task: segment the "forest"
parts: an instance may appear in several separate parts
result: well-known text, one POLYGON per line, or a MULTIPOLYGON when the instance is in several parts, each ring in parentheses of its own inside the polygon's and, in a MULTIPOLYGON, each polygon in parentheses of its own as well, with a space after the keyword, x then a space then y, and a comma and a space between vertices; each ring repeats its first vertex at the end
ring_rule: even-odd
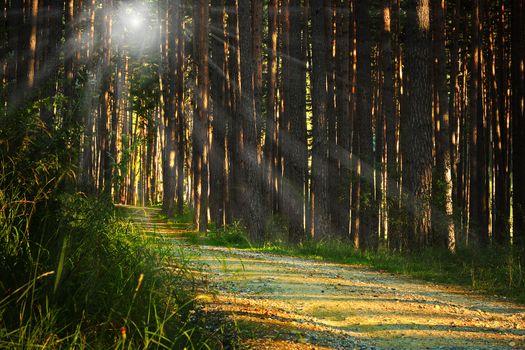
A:
MULTIPOLYGON (((330 245, 360 257, 391 256, 422 262, 436 252, 467 272, 467 284, 476 285, 474 261, 481 262, 481 271, 501 268, 506 276, 491 289, 525 301, 525 261, 525 0, 92 0, 1 0, 0 29, 0 240, 0 347, 25 348, 32 342, 48 348, 116 348, 159 347, 228 348, 232 330, 209 332, 201 312, 187 283, 194 277, 188 261, 164 254, 141 240, 128 208, 160 208, 162 219, 175 221, 188 216, 194 240, 220 239, 235 230, 252 248, 275 244, 285 248, 330 245), (157 305, 178 310, 164 321, 150 316, 157 305), (159 264, 178 266, 176 283, 168 271, 156 269, 159 264), (168 340, 164 330, 171 322, 177 338, 168 340), (93 293, 85 282, 101 286, 93 293)), ((227 318, 214 321, 230 327, 227 318)))

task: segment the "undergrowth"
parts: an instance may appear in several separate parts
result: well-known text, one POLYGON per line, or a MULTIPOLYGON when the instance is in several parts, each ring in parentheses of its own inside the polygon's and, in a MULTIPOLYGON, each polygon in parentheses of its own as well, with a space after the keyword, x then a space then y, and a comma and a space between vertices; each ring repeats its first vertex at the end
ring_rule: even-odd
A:
POLYGON ((10 114, 0 112, 0 349, 209 349, 234 347, 233 340, 218 320, 211 324, 207 315, 195 300, 196 285, 184 259, 169 257, 142 235, 130 221, 117 215, 108 195, 94 198, 75 192, 75 172, 70 130, 47 129, 38 117, 38 105, 10 114))
MULTIPOLYGON (((166 258, 154 245, 148 244, 134 225, 116 216, 112 205, 107 201, 82 198, 72 195, 62 195, 53 205, 56 214, 48 215, 42 224, 47 234, 41 237, 39 242, 29 241, 24 253, 14 251, 9 255, 3 255, 0 271, 0 348, 39 348, 146 349, 169 348, 210 349, 223 344, 225 337, 221 328, 208 330, 203 313, 194 299, 195 286, 184 261, 170 259, 170 271, 158 267, 167 265, 166 258)), ((3 230, 2 235, 5 239, 9 232, 3 230)))

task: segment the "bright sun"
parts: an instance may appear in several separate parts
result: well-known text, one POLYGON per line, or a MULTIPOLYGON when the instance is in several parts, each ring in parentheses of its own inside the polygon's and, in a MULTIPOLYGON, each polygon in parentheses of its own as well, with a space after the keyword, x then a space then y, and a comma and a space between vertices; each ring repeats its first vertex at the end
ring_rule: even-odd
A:
POLYGON ((143 53, 147 50, 155 48, 158 38, 158 26, 157 22, 152 14, 154 10, 149 1, 143 0, 133 0, 129 2, 122 2, 113 9, 113 13, 115 21, 112 30, 113 43, 118 46, 125 47, 128 52, 143 53))
POLYGON ((128 27, 132 30, 137 30, 141 28, 143 24, 145 19, 144 18, 137 10, 137 9, 132 8, 128 8, 125 12, 126 12, 124 20, 128 27))

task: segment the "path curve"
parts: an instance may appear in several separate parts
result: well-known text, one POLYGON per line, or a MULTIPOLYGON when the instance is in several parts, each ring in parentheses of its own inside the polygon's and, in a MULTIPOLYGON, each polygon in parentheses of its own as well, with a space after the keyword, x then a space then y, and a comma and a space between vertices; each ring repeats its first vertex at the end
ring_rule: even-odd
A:
POLYGON ((154 209, 138 210, 136 216, 146 229, 174 242, 185 247, 183 251, 192 256, 192 260, 205 267, 202 271, 208 278, 210 290, 200 295, 208 310, 230 313, 241 328, 245 347, 256 349, 455 349, 525 349, 525 307, 498 299, 480 295, 461 288, 439 285, 381 272, 358 266, 352 266, 243 250, 204 246, 196 247, 187 246, 177 238, 185 227, 174 227, 159 219, 154 209))

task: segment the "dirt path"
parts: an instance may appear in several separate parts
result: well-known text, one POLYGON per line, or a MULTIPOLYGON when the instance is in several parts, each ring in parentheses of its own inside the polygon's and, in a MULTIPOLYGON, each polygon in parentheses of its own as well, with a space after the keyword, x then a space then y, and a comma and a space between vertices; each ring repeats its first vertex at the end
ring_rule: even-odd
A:
MULTIPOLYGON (((476 294, 463 289, 437 285, 375 271, 366 268, 225 248, 201 246, 184 248, 185 254, 191 254, 193 260, 205 264, 204 273, 208 276, 212 292, 199 295, 209 310, 231 313, 240 327, 246 347, 256 349, 480 349, 525 349, 525 307, 476 294)), ((173 228, 156 218, 156 211, 148 209, 137 215, 148 231, 174 238, 185 228, 173 228)), ((175 238, 176 245, 185 244, 175 238)))

